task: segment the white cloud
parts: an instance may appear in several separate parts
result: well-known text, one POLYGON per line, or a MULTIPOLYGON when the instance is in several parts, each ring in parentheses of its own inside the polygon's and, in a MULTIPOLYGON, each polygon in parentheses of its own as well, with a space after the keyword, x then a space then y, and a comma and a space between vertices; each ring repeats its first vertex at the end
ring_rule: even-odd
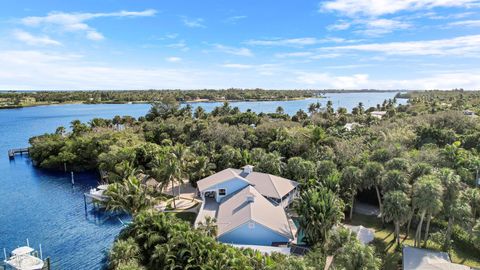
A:
POLYGON ((448 39, 444 39, 421 41, 392 42, 388 43, 375 43, 354 45, 330 47, 325 47, 321 50, 336 51, 353 51, 374 52, 383 53, 389 55, 396 55, 415 56, 422 55, 461 56, 480 56, 480 35, 470 35, 468 36, 464 36, 448 39))
POLYGON ((287 58, 304 57, 309 57, 313 55, 313 52, 305 51, 299 51, 301 52, 297 52, 279 53, 275 54, 275 57, 280 58, 287 58))
POLYGON ((313 60, 335 58, 341 56, 341 54, 337 53, 320 53, 312 51, 300 51, 298 52, 279 53, 275 54, 275 57, 280 58, 305 58, 313 60))
POLYGON ((348 42, 342 38, 337 38, 333 37, 320 39, 311 37, 302 37, 300 38, 290 38, 284 39, 280 38, 272 39, 265 39, 249 40, 244 43, 252 46, 283 46, 300 47, 322 43, 331 43, 348 42))
POLYGON ((247 16, 243 15, 236 15, 238 16, 234 16, 228 17, 225 21, 225 22, 232 23, 236 23, 236 22, 247 18, 247 16))
POLYGON ((91 31, 88 31, 86 35, 87 39, 89 39, 95 41, 99 41, 104 39, 104 36, 100 33, 94 30, 89 30, 91 31))
POLYGON ((177 42, 166 45, 166 47, 171 48, 178 49, 182 51, 188 51, 189 49, 189 48, 186 43, 185 40, 180 40, 177 42))
POLYGON ((344 76, 340 76, 327 73, 301 72, 297 73, 295 80, 301 85, 310 85, 310 87, 321 88, 348 89, 401 89, 420 90, 431 89, 450 90, 456 88, 461 88, 471 90, 476 90, 480 89, 480 71, 476 70, 468 72, 448 72, 429 75, 420 78, 400 79, 373 79, 367 74, 356 74, 344 76))
POLYGON ((474 27, 480 27, 480 20, 464 20, 462 21, 458 21, 447 24, 450 26, 457 26, 474 27))
POLYGON ((182 61, 182 58, 178 57, 167 57, 165 60, 169 62, 174 63, 182 61))
POLYGON ((47 16, 38 16, 24 17, 21 21, 24 25, 34 27, 56 27, 62 31, 73 32, 84 32, 87 38, 93 40, 101 40, 104 38, 102 34, 87 24, 86 22, 93 19, 105 17, 148 17, 156 15, 156 10, 150 9, 142 11, 123 11, 107 13, 77 13, 55 12, 48 13, 47 16))
POLYGON ((56 41, 45 35, 43 36, 35 36, 25 31, 19 30, 17 30, 13 32, 14 37, 18 40, 24 42, 29 45, 34 46, 45 46, 52 45, 57 46, 62 45, 60 42, 56 41))
POLYGON ((253 67, 252 65, 242 64, 228 63, 230 64, 223 64, 222 67, 237 69, 249 69, 253 67))
POLYGON ((215 44, 212 46, 218 50, 225 53, 240 56, 244 56, 249 57, 253 56, 253 54, 250 49, 241 47, 233 47, 227 46, 220 44, 215 44))
POLYGON ((82 56, 77 55, 45 53, 38 51, 0 51, 0 81, 2 81, 1 89, 77 89, 81 90, 86 89, 148 89, 155 88, 159 89, 172 88, 192 89, 203 88, 217 88, 225 82, 215 82, 219 78, 224 78, 214 72, 208 72, 204 70, 158 68, 152 67, 136 68, 108 65, 107 66, 86 62, 82 56), (215 78, 214 81, 208 78, 215 78))
POLYGON ((352 24, 349 22, 342 20, 340 20, 334 24, 327 26, 327 30, 332 31, 339 31, 346 30, 350 28, 352 24))
POLYGON ((267 89, 284 88, 296 89, 315 88, 330 88, 353 89, 373 88, 380 89, 451 89, 455 88, 474 89, 480 89, 480 69, 473 69, 462 71, 428 71, 422 74, 420 78, 415 77, 403 76, 399 80, 393 72, 388 72, 385 78, 377 78, 362 72, 357 72, 350 74, 321 73, 293 70, 275 64, 247 65, 231 63, 225 64, 224 68, 237 68, 236 73, 230 70, 212 69, 208 64, 199 69, 191 68, 171 68, 151 67, 135 68, 118 65, 103 65, 86 61, 84 56, 72 54, 47 53, 39 51, 16 51, 2 50, 0 54, 0 73, 1 89, 9 90, 30 89, 49 89, 53 90, 68 89, 78 90, 93 89, 181 89, 224 88, 231 87, 254 88, 259 87, 267 89))
POLYGON ((302 72, 296 77, 296 81, 300 83, 310 85, 314 85, 320 87, 342 89, 357 89, 361 88, 369 82, 369 74, 356 74, 349 76, 337 76, 327 73, 302 72))
POLYGON ((327 1, 320 4, 320 11, 334 11, 339 12, 348 16, 354 16, 359 14, 369 16, 379 16, 396 13, 402 11, 406 11, 428 9, 439 7, 464 7, 466 8, 480 4, 479 0, 334 0, 330 1, 327 1))
POLYGON ((398 30, 407 29, 413 26, 409 23, 391 19, 371 19, 363 22, 363 29, 358 30, 357 32, 360 33, 371 36, 376 36, 386 34, 398 30))
POLYGON ((206 26, 204 24, 204 19, 202 18, 189 18, 184 16, 183 15, 182 20, 185 26, 192 28, 206 28, 206 26))

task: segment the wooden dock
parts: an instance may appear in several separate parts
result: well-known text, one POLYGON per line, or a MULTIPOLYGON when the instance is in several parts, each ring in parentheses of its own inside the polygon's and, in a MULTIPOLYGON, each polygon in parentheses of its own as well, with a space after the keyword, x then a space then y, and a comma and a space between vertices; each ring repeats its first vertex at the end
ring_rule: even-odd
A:
POLYGON ((15 155, 17 154, 21 154, 21 155, 25 153, 28 154, 29 152, 29 148, 19 148, 15 149, 12 149, 8 150, 8 153, 9 159, 14 159, 15 155))

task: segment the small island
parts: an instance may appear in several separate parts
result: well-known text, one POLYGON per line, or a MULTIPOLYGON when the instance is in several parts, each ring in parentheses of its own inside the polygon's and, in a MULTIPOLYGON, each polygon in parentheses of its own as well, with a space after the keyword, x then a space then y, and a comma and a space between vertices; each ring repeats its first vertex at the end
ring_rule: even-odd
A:
MULTIPOLYGON (((396 92, 401 93, 397 90, 373 90, 369 89, 359 90, 337 90, 333 89, 327 90, 274 90, 252 89, 235 89, 213 90, 204 89, 204 90, 123 90, 108 91, 106 90, 90 91, 0 91, 0 109, 6 109, 27 107, 44 105, 65 104, 120 104, 143 103, 149 103, 161 100, 166 97, 173 97, 179 102, 185 103, 202 102, 269 101, 276 101, 295 100, 311 98, 322 98, 325 94, 332 93, 346 93, 396 92)), ((404 96, 399 94, 399 99, 404 96)))

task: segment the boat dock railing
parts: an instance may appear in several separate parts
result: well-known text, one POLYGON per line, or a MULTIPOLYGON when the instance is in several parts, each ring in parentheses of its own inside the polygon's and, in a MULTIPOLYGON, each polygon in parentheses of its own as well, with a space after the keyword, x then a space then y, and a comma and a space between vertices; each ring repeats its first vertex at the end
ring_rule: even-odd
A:
POLYGON ((28 154, 29 152, 29 148, 19 148, 15 149, 12 149, 8 150, 8 153, 9 159, 14 159, 15 155, 17 154, 21 154, 21 155, 25 153, 28 154))

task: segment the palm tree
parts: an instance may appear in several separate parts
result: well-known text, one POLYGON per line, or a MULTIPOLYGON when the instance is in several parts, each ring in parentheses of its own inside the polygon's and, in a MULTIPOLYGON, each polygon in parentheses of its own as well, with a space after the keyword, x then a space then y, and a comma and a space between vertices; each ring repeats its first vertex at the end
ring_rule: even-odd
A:
POLYGON ((130 263, 130 261, 138 261, 140 254, 140 248, 136 242, 134 238, 130 237, 125 240, 120 239, 116 241, 109 253, 109 264, 112 269, 117 269, 117 267, 121 265, 130 263))
POLYGON ((352 166, 347 166, 342 170, 341 185, 349 199, 350 202, 349 207, 350 207, 349 218, 351 220, 353 216, 354 200, 359 188, 361 187, 362 178, 361 171, 358 167, 352 166))
POLYGON ((141 210, 149 208, 152 204, 152 198, 147 195, 145 188, 141 185, 141 181, 133 175, 122 181, 123 182, 110 184, 104 195, 108 197, 108 200, 104 202, 107 210, 114 211, 122 211, 130 213, 134 216, 140 212, 141 210))
POLYGON ((344 207, 343 201, 332 191, 321 186, 319 189, 308 189, 301 192, 299 199, 295 202, 294 207, 299 216, 299 220, 300 230, 304 233, 306 242, 311 245, 322 243, 324 244, 328 242, 328 238, 329 232, 333 226, 337 225, 344 217, 343 211, 344 207))
POLYGON ((382 182, 382 177, 384 169, 382 165, 380 163, 376 162, 368 162, 363 169, 363 184, 364 188, 369 188, 374 187, 377 195, 377 198, 379 205, 381 215, 383 216, 383 212, 382 201, 380 193, 380 189, 382 182))
POLYGON ((417 227, 414 244, 416 247, 420 247, 422 226, 426 215, 428 213, 427 221, 426 234, 428 235, 429 222, 432 215, 436 213, 441 209, 442 205, 442 201, 441 201, 443 193, 442 187, 439 181, 435 176, 431 175, 427 175, 419 178, 417 182, 414 184, 412 197, 413 203, 414 208, 418 209, 420 216, 420 221, 417 227))
POLYGON ((395 237, 397 241, 397 245, 400 245, 400 226, 404 224, 408 219, 410 211, 410 200, 404 192, 400 191, 390 191, 385 195, 384 202, 384 209, 383 216, 387 222, 393 221, 395 228, 395 237))
POLYGON ((189 170, 190 172, 189 176, 190 180, 192 183, 201 179, 214 173, 215 165, 215 164, 210 162, 209 158, 206 156, 197 156, 194 161, 191 165, 189 170))
POLYGON ((109 175, 109 179, 113 181, 114 182, 118 182, 123 180, 124 179, 128 179, 129 177, 136 176, 140 171, 138 168, 133 165, 133 162, 129 162, 128 160, 124 160, 116 165, 115 166, 114 171, 109 175))
POLYGON ((169 153, 164 161, 165 162, 164 167, 165 174, 172 185, 172 195, 174 196, 173 200, 174 208, 176 208, 175 191, 175 183, 179 184, 178 185, 178 196, 180 196, 180 187, 184 182, 185 177, 187 177, 187 170, 189 153, 189 149, 185 146, 181 144, 176 144, 178 145, 173 146, 170 153, 169 153))
POLYGON ((206 216, 204 222, 200 222, 198 226, 198 229, 205 233, 208 236, 213 237, 217 237, 218 227, 216 224, 217 220, 216 219, 209 216, 206 216))
POLYGON ((395 169, 396 170, 390 170, 385 173, 382 180, 382 190, 385 194, 386 193, 390 191, 400 190, 406 193, 408 193, 409 192, 411 187, 409 183, 408 177, 404 173, 400 171, 395 169))
POLYGON ((462 201, 466 202, 470 207, 472 220, 469 225, 469 234, 472 235, 473 229, 477 217, 477 213, 480 212, 480 189, 476 188, 469 188, 463 192, 462 195, 462 201))

